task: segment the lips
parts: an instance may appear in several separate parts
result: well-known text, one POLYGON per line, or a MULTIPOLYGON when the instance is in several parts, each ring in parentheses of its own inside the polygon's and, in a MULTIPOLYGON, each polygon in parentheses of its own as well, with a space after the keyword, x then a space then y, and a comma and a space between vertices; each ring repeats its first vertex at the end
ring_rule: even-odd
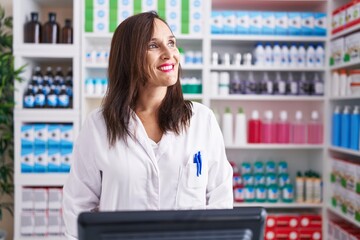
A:
POLYGON ((160 66, 159 65, 158 69, 163 72, 169 72, 174 70, 174 64, 164 64, 160 66))

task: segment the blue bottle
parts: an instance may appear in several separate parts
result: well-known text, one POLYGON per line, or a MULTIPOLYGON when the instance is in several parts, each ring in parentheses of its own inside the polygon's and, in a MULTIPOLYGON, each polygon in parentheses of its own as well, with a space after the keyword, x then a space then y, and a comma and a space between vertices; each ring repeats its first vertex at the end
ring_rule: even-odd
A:
POLYGON ((360 126, 360 119, 359 106, 355 106, 355 107, 351 116, 350 131, 351 132, 350 139, 350 148, 353 150, 359 150, 359 144, 360 126))
POLYGON ((350 125, 351 117, 350 110, 350 106, 346 106, 341 117, 341 147, 346 148, 350 148, 350 125))
POLYGON ((340 106, 336 106, 334 113, 333 111, 332 122, 332 145, 337 147, 341 146, 341 134, 340 136, 341 130, 341 119, 340 106))

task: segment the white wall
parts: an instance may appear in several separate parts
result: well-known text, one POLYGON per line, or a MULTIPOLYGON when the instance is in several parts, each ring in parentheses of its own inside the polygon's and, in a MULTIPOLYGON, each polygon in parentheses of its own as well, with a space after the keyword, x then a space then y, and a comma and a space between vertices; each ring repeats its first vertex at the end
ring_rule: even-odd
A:
MULTIPOLYGON (((7 211, 3 212, 4 213, 2 221, 0 221, 0 229, 5 229, 8 235, 6 239, 9 240, 13 239, 13 222, 14 224, 13 218, 7 211)), ((5 10, 5 15, 8 16, 12 16, 13 14, 12 15, 13 0, 0 0, 0 4, 5 10)), ((2 199, 5 200, 7 199, 2 199)))

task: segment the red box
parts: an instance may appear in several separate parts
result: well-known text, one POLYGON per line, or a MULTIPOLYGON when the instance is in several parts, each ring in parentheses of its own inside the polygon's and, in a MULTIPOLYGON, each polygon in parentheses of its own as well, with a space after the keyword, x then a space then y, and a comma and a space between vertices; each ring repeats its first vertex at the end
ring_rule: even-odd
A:
POLYGON ((302 228, 321 228, 322 226, 322 219, 320 215, 302 215, 301 217, 300 215, 299 224, 300 222, 299 226, 302 228))
POLYGON ((266 224, 266 229, 272 229, 276 227, 276 223, 277 219, 276 221, 276 216, 270 215, 268 217, 267 215, 266 224))
POLYGON ((275 229, 266 229, 265 232, 264 236, 264 240, 275 240, 275 238, 276 234, 275 229))
POLYGON ((276 221, 276 227, 279 227, 284 228, 282 227, 289 228, 297 228, 299 225, 299 217, 295 215, 283 215, 281 216, 277 216, 276 221))
POLYGON ((299 238, 299 234, 298 230, 291 228, 277 228, 275 234, 276 240, 280 240, 284 239, 289 240, 300 240, 299 238))
POLYGON ((302 240, 321 240, 322 238, 322 230, 321 228, 315 229, 311 229, 307 228, 305 229, 301 229, 299 232, 299 239, 302 240))

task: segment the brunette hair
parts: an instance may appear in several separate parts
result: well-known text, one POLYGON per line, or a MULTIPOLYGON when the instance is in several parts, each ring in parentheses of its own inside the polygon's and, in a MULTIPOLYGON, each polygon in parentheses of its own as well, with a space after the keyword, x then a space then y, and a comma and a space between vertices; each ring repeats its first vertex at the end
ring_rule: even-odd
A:
MULTIPOLYGON (((112 39, 109 57, 108 78, 109 81, 107 91, 102 103, 102 113, 106 123, 108 141, 110 146, 114 146, 117 140, 122 139, 126 142, 127 136, 134 137, 130 134, 129 125, 130 117, 135 117, 134 112, 131 110, 135 108, 138 98, 138 92, 140 87, 145 84, 148 79, 148 72, 144 63, 148 44, 151 40, 154 29, 154 22, 156 18, 167 24, 164 20, 159 17, 156 12, 145 12, 129 17, 120 24, 115 31, 112 39)), ((190 121, 192 114, 192 102, 184 100, 179 79, 181 71, 180 65, 179 70, 178 78, 175 84, 167 88, 167 92, 159 108, 158 115, 158 120, 160 128, 163 132, 172 131, 177 134, 186 129, 190 121)))

